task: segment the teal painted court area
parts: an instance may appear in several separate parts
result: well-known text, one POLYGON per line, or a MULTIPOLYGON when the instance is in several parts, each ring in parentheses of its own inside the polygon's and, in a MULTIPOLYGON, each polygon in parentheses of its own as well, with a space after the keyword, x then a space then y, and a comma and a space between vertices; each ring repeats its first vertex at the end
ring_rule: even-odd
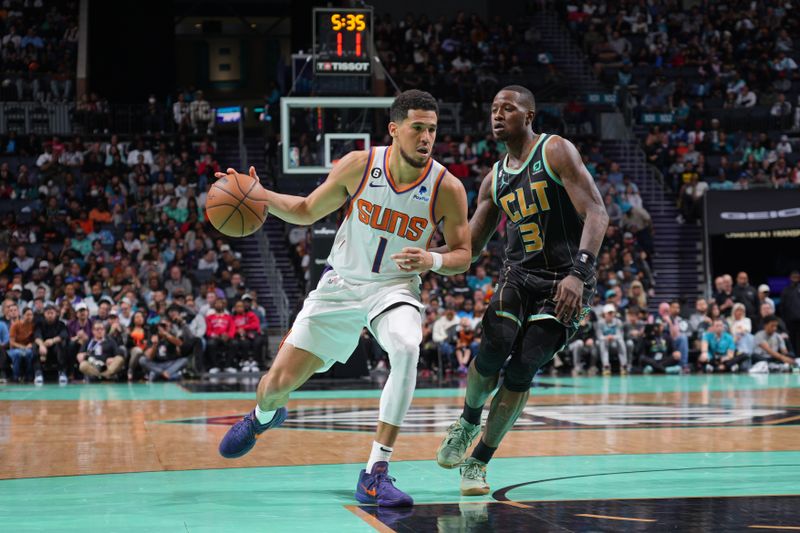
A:
MULTIPOLYGON (((364 532, 374 529, 344 506, 353 505, 352 490, 361 464, 349 464, 140 473, 13 480, 0 482, 0 521, 6 531, 233 532, 268 531, 364 532)), ((800 477, 800 452, 734 453, 657 454, 499 459, 491 463, 489 477, 493 490, 526 482, 537 482, 508 492, 512 501, 618 499, 797 494, 800 477)), ((419 504, 494 501, 491 497, 463 498, 458 493, 458 473, 441 469, 432 461, 393 462, 393 472, 419 504)))
MULTIPOLYGON (((748 391, 775 389, 800 388, 800 374, 775 374, 757 375, 735 374, 731 375, 648 376, 632 376, 622 377, 537 379, 531 391, 531 396, 622 394, 672 393, 748 391)), ((26 386, 0 385, 0 401, 21 400, 74 400, 97 401, 113 400, 122 401, 151 400, 253 400, 254 392, 207 392, 193 393, 176 383, 131 384, 104 384, 100 386, 73 385, 62 387, 56 385, 26 386)), ((376 399, 380 397, 381 389, 359 390, 302 390, 292 393, 291 399, 376 399)), ((464 388, 417 388, 414 398, 449 398, 464 397, 464 388)))

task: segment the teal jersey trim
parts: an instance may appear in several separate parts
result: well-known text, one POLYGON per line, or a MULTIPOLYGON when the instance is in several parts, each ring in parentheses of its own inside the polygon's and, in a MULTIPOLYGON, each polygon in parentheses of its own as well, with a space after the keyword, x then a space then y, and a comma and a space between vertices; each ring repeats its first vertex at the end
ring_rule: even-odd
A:
POLYGON ((547 319, 559 320, 554 316, 553 315, 546 313, 542 313, 544 314, 538 314, 530 315, 527 320, 528 322, 547 319))
POLYGON ((499 162, 495 162, 492 172, 492 198, 496 206, 497 204, 497 180, 498 168, 499 162))
POLYGON ((503 171, 509 174, 515 175, 521 172, 526 169, 531 160, 533 156, 536 152, 538 147, 545 139, 549 137, 546 133, 542 133, 533 148, 532 148, 525 161, 518 170, 512 170, 507 167, 508 154, 502 159, 503 167, 503 171))
POLYGON ((503 311, 495 311, 496 315, 502 317, 506 318, 511 319, 516 322, 518 326, 522 325, 520 320, 516 316, 511 313, 503 311))
POLYGON ((542 150, 542 160, 543 160, 546 172, 551 179, 559 185, 563 186, 563 182, 561 180, 549 165, 546 154, 546 144, 554 137, 550 136, 544 144, 542 150))

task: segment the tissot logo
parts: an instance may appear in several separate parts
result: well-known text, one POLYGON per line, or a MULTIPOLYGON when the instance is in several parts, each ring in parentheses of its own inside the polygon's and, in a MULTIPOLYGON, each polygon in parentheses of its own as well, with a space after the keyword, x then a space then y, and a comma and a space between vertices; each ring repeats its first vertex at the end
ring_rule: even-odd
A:
POLYGON ((317 64, 317 71, 334 72, 368 72, 370 66, 369 62, 322 62, 317 64))
POLYGON ((779 210, 757 211, 739 212, 741 211, 725 211, 720 214, 720 217, 725 220, 753 220, 776 219, 783 219, 787 218, 800 217, 800 207, 779 210))
MULTIPOLYGON (((647 428, 674 427, 780 425, 800 425, 800 409, 769 408, 735 408, 699 405, 631 404, 627 405, 607 404, 588 405, 540 405, 525 408, 513 428, 514 431, 548 430, 582 430, 608 428, 647 428)), ((377 408, 302 408, 291 411, 290 416, 283 425, 281 429, 308 429, 338 431, 358 431, 371 432, 375 430, 379 413, 377 408)), ((406 416, 403 428, 403 432, 441 433, 461 415, 462 406, 441 405, 437 406, 411 408, 406 416)), ((195 418, 169 421, 173 423, 224 425, 233 425, 241 419, 241 414, 209 418, 195 418)))

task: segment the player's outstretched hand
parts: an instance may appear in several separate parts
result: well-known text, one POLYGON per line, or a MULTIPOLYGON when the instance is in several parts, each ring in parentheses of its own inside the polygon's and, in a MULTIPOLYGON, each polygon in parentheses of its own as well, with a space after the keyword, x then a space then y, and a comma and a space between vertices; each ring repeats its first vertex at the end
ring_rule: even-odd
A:
MULTIPOLYGON (((221 172, 216 172, 215 175, 216 179, 222 178, 229 174, 239 174, 235 169, 229 167, 225 173, 221 172)), ((249 169, 249 176, 255 179, 260 185, 260 179, 256 172, 255 168, 252 165, 249 169)))
POLYGON ((430 252, 417 247, 404 247, 401 252, 391 255, 391 259, 395 261, 401 271, 411 273, 421 273, 430 270, 433 266, 433 258, 430 252))
POLYGON ((555 310, 557 319, 564 324, 570 324, 574 317, 579 313, 582 303, 583 282, 577 276, 569 275, 559 282, 555 298, 556 304, 555 310))

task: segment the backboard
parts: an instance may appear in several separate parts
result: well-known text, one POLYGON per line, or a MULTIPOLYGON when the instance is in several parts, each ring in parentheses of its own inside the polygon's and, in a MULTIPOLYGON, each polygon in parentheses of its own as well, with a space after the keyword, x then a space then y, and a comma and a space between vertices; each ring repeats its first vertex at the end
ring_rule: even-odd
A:
POLYGON ((386 134, 389 121, 389 109, 395 98, 367 97, 283 97, 281 101, 281 125, 282 169, 284 174, 327 174, 335 162, 349 151, 369 149, 373 139, 380 139, 386 134))

